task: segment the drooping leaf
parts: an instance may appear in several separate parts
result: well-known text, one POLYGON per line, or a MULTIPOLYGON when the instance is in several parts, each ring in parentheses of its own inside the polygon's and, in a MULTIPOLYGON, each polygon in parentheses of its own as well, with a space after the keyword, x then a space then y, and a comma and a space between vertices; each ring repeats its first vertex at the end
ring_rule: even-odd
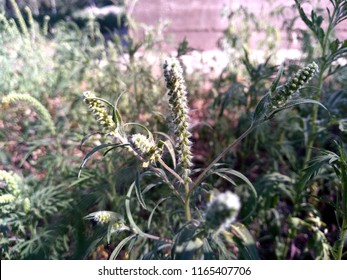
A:
POLYGON ((138 235, 137 234, 133 234, 129 236, 122 240, 113 251, 112 254, 111 254, 109 259, 111 260, 115 260, 124 246, 130 241, 136 238, 137 238, 138 235))
POLYGON ((147 226, 147 227, 149 230, 151 225, 152 219, 156 209, 160 206, 159 205, 171 197, 164 197, 166 198, 161 198, 156 204, 152 210, 150 215, 148 219, 147 226))
POLYGON ((284 69, 283 64, 281 64, 276 76, 272 84, 271 83, 270 92, 273 93, 276 89, 282 76, 283 72, 284 69))
POLYGON ((231 226, 232 230, 236 233, 233 238, 234 240, 238 245, 239 251, 240 249, 239 258, 250 260, 248 259, 259 260, 259 256, 257 248, 254 240, 251 234, 248 230, 243 224, 238 223, 236 224, 232 224, 231 226))
POLYGON ((288 102, 283 106, 274 110, 271 111, 267 117, 267 119, 271 119, 274 115, 283 110, 291 108, 298 105, 305 104, 314 104, 318 105, 323 108, 327 111, 329 112, 327 108, 320 102, 312 99, 296 98, 297 99, 293 99, 288 102))
POLYGON ((104 143, 106 144, 102 144, 94 148, 89 152, 87 154, 83 160, 79 168, 78 177, 79 179, 82 169, 86 163, 90 158, 92 155, 98 151, 107 147, 122 147, 127 145, 120 144, 116 144, 104 143))
POLYGON ((135 192, 138 200, 140 204, 143 208, 147 210, 147 207, 143 197, 143 194, 141 189, 140 178, 141 177, 138 171, 135 178, 135 192))

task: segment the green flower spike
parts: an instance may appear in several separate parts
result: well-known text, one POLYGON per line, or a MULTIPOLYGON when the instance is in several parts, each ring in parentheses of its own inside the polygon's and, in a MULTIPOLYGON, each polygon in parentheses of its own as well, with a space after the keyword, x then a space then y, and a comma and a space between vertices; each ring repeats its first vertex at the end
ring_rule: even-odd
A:
POLYGON ((108 114, 107 110, 100 100, 98 100, 94 94, 90 92, 86 92, 82 95, 84 95, 84 101, 88 106, 95 116, 98 123, 103 127, 105 132, 108 134, 112 135, 116 135, 117 133, 116 128, 117 128, 116 124, 113 120, 112 116, 108 114))
MULTIPOLYGON (((136 151, 146 160, 149 159, 149 162, 154 162, 158 160, 160 156, 159 150, 155 142, 151 139, 142 134, 138 133, 131 136, 131 143, 136 151)), ((148 161, 147 164, 145 162, 145 167, 148 163, 148 161)))
POLYGON ((280 87, 272 94, 271 98, 272 108, 276 109, 286 104, 288 100, 310 80, 315 74, 319 72, 319 66, 314 62, 299 70, 287 83, 280 87))
POLYGON ((188 117, 189 110, 187 98, 187 92, 182 69, 178 60, 174 58, 168 58, 165 62, 163 67, 164 69, 164 74, 166 85, 169 90, 169 97, 170 95, 169 103, 171 108, 177 141, 178 157, 178 162, 182 170, 181 173, 182 178, 187 185, 191 182, 190 176, 192 163, 192 157, 191 148, 192 144, 189 139, 191 135, 189 131, 189 115, 188 117))

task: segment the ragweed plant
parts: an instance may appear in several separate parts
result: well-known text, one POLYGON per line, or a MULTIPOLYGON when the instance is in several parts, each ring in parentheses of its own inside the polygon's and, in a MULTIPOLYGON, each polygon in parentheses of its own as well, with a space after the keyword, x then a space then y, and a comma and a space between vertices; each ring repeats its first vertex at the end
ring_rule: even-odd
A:
MULTIPOLYGON (((107 148, 105 154, 116 148, 123 148, 138 160, 143 171, 138 170, 135 180, 129 187, 125 201, 126 220, 122 214, 105 211, 96 212, 86 217, 100 223, 109 223, 105 235, 109 243, 112 236, 127 231, 128 235, 119 242, 110 258, 116 258, 124 246, 128 244, 128 251, 132 258, 197 259, 232 259, 238 257, 230 249, 238 247, 240 251, 239 258, 259 258, 254 245, 254 241, 245 226, 241 222, 236 223, 238 214, 242 206, 242 198, 232 192, 216 193, 214 185, 209 182, 208 177, 219 177, 230 183, 237 189, 242 181, 248 188, 248 198, 256 202, 257 194, 251 182, 239 172, 219 163, 220 160, 257 127, 272 118, 281 111, 300 104, 308 103, 321 104, 317 101, 301 98, 299 91, 318 71, 317 65, 313 63, 299 70, 297 74, 282 86, 278 86, 283 71, 281 67, 269 91, 260 101, 255 110, 250 127, 237 139, 226 148, 203 170, 194 170, 192 163, 189 116, 189 108, 187 100, 187 91, 181 67, 177 59, 171 58, 164 61, 164 76, 167 87, 173 127, 173 136, 160 132, 152 133, 143 125, 136 123, 123 123, 118 107, 118 100, 113 104, 88 92, 84 94, 84 100, 107 136, 113 143, 101 144, 88 153, 81 165, 81 169, 92 155, 103 148, 107 148), (163 229, 163 219, 160 228, 156 229, 152 226, 160 208, 162 213, 174 210, 171 216, 164 215, 168 230, 163 229), (147 230, 141 228, 141 222, 134 219, 133 214, 134 209, 139 210, 143 209, 148 217, 147 230), (135 189, 138 205, 131 208, 132 194, 135 189), (154 196, 159 195, 157 202, 146 199, 150 192, 154 196), (146 133, 133 132, 139 129, 146 133), (167 195, 167 190, 171 191, 172 195, 167 195), (153 192, 161 187, 160 192, 153 192), (171 160, 166 157, 169 153, 171 160), (234 178, 238 179, 237 184, 234 178)), ((251 216, 256 207, 252 207, 245 216, 251 216)))

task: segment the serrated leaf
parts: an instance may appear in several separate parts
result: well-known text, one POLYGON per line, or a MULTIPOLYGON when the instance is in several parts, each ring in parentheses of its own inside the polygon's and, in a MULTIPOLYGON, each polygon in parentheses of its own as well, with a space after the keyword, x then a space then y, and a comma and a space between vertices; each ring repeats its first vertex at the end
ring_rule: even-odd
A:
POLYGON ((138 236, 137 234, 133 234, 126 238, 121 241, 113 251, 109 259, 114 260, 116 259, 122 249, 127 243, 133 239, 134 239, 138 236))
POLYGON ((299 12, 299 14, 301 18, 308 27, 312 30, 314 27, 312 23, 308 18, 306 15, 306 14, 302 8, 300 3, 299 0, 295 0, 295 3, 297 8, 299 12))

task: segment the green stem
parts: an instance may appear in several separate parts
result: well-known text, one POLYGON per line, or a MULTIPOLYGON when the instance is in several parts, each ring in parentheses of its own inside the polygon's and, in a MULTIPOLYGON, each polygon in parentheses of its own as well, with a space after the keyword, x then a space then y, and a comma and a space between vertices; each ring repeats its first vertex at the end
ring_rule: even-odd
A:
POLYGON ((344 244, 345 237, 347 232, 347 220, 345 216, 344 215, 343 222, 340 233, 340 240, 338 242, 339 244, 336 257, 337 260, 341 260, 342 259, 344 244))
MULTIPOLYGON (((173 185, 167 178, 163 178, 166 183, 167 183, 169 187, 178 198, 184 203, 184 200, 176 189, 173 185)), ((181 177, 173 170, 169 167, 160 159, 158 161, 172 174, 177 178, 176 176, 178 176, 179 179, 181 177)), ((150 169, 154 172, 156 172, 155 168, 151 166, 150 165, 150 169)))
POLYGON ((344 245, 345 238, 347 231, 347 166, 342 161, 341 167, 341 171, 342 191, 342 203, 343 203, 342 207, 343 215, 343 219, 341 228, 340 233, 340 238, 337 253, 336 259, 339 260, 343 259, 342 258, 344 245))
POLYGON ((158 161, 162 166, 174 176, 177 180, 183 184, 184 184, 184 180, 171 168, 160 158, 159 157, 158 161))
POLYGON ((185 216, 187 220, 187 221, 191 221, 192 217, 191 218, 190 202, 190 198, 189 191, 186 195, 185 204, 185 216))
MULTIPOLYGON (((189 184, 184 182, 184 180, 172 169, 160 158, 159 160, 158 160, 161 165, 174 176, 177 180, 183 184, 184 184, 186 196, 184 202, 185 216, 187 220, 188 221, 192 220, 190 206, 189 188, 189 184)), ((177 196, 181 197, 178 192, 174 187, 173 190, 177 196)))
MULTIPOLYGON (((318 111, 319 107, 317 104, 313 104, 313 109, 311 121, 311 129, 309 133, 308 144, 307 142, 307 147, 304 164, 304 168, 303 169, 307 168, 308 164, 308 163, 311 159, 312 151, 314 143, 315 137, 315 135, 317 131, 317 125, 318 111)), ((314 98, 318 101, 321 97, 323 82, 323 74, 324 70, 321 68, 322 64, 320 68, 321 70, 319 76, 319 77, 318 91, 314 98)))

